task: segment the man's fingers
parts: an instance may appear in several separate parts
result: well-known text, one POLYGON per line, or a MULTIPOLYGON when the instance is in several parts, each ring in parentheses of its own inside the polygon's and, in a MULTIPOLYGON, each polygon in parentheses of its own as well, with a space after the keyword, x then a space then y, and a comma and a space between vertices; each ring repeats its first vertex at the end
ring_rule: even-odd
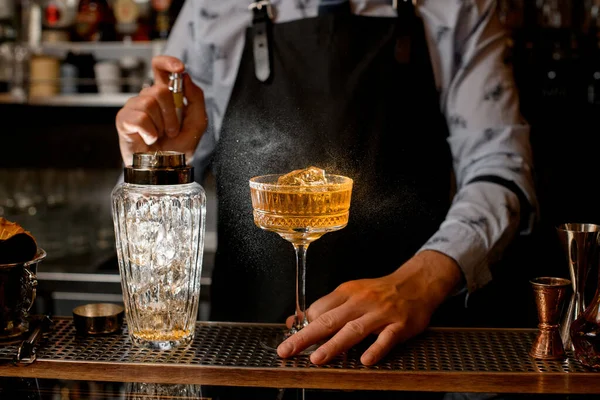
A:
POLYGON ((164 55, 160 55, 152 58, 152 69, 154 76, 155 84, 167 86, 169 81, 169 73, 181 73, 185 70, 185 66, 183 62, 177 58, 169 56, 164 55))
POLYGON ((183 75, 183 83, 184 95, 187 99, 188 105, 192 105, 192 107, 197 107, 202 106, 203 109, 205 106, 204 91, 194 83, 188 73, 183 75))
POLYGON ((187 105, 185 109, 180 134, 176 139, 178 141, 192 142, 197 145, 208 124, 208 120, 206 112, 204 96, 202 89, 195 85, 188 74, 184 74, 184 94, 187 101, 187 105))
POLYGON ((203 133, 207 125, 207 118, 204 94, 203 90, 194 83, 188 74, 185 74, 183 83, 184 95, 187 101, 187 105, 185 111, 182 129, 186 131, 191 130, 199 130, 203 133))
POLYGON ((149 107, 152 106, 160 112, 160 125, 157 123, 157 128, 161 133, 165 132, 168 137, 175 137, 179 132, 179 121, 178 121, 175 109, 175 103, 172 94, 167 87, 156 85, 145 89, 140 92, 140 97, 150 97, 155 100, 156 104, 148 104, 149 107))
MULTIPOLYGON (((347 301, 348 297, 338 292, 334 291, 320 298, 310 305, 310 307, 306 310, 307 318, 309 322, 316 320, 320 316, 325 313, 338 307, 347 301)), ((286 319, 286 327, 291 328, 295 320, 295 316, 291 316, 286 319)))
POLYGON ((367 337, 370 333, 380 322, 374 314, 366 314, 359 318, 348 322, 330 339, 316 350, 310 357, 311 361, 315 364, 322 364, 328 362, 337 355, 347 350, 360 342, 367 337))
POLYGON ((394 323, 396 324, 391 324, 384 328, 378 336, 375 342, 365 351, 361 357, 361 363, 365 365, 372 365, 376 363, 388 353, 395 345, 408 339, 413 336, 412 333, 407 330, 405 325, 401 323, 394 323))
POLYGON ((329 337, 339 330, 348 322, 358 317, 356 308, 343 305, 322 315, 310 323, 305 327, 285 340, 278 348, 277 350, 280 357, 288 357, 298 353, 311 345, 329 337))
POLYGON ((145 143, 149 146, 155 143, 159 139, 159 134, 151 118, 146 112, 131 109, 127 111, 128 115, 127 116, 120 125, 121 138, 126 142, 132 142, 132 139, 127 137, 131 135, 140 135, 145 143))
POLYGON ((164 130, 164 119, 162 113, 161 106, 156 96, 151 93, 152 89, 153 88, 143 89, 140 95, 132 98, 127 101, 123 114, 118 117, 119 119, 133 124, 144 117, 139 114, 133 114, 128 111, 135 111, 145 113, 155 126, 155 130, 158 134, 159 137, 163 136, 164 130))
POLYGON ((320 316, 325 313, 338 307, 348 300, 348 296, 340 294, 342 293, 335 291, 320 298, 310 305, 310 306, 306 311, 309 322, 315 320, 320 316))

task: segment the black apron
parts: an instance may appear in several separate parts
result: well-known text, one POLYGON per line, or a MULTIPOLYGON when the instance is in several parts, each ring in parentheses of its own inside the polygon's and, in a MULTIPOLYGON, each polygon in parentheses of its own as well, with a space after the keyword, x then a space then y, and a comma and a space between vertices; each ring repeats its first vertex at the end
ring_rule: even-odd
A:
POLYGON ((393 272, 413 255, 439 227, 449 208, 451 158, 446 139, 448 134, 446 122, 441 112, 422 22, 409 2, 402 2, 398 18, 379 18, 352 15, 347 7, 317 17, 272 25, 269 48, 271 52, 269 80, 257 80, 253 47, 255 29, 249 28, 238 74, 224 120, 213 163, 217 186, 218 210, 218 244, 211 290, 211 321, 282 322, 295 311, 295 258, 292 245, 275 233, 259 229, 253 222, 249 183, 250 177, 316 166, 329 173, 345 175, 354 179, 349 223, 344 229, 326 234, 310 245, 307 254, 307 305, 349 280, 379 277, 393 272))

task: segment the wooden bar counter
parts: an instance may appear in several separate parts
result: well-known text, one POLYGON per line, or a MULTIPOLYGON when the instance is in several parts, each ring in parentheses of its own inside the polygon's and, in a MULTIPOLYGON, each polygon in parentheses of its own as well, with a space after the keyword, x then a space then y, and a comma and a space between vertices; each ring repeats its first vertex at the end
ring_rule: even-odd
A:
POLYGON ((27 366, 9 362, 15 354, 18 345, 5 345, 0 348, 0 358, 6 361, 0 366, 0 377, 103 381, 108 382, 144 382, 247 387, 320 389, 333 390, 366 390, 492 393, 585 394, 600 393, 600 373, 586 369, 570 356, 563 361, 540 361, 530 358, 528 352, 537 332, 533 329, 452 328, 432 328, 410 341, 397 347, 389 356, 373 367, 362 366, 359 360, 363 347, 359 346, 340 356, 325 366, 316 366, 310 363, 308 356, 299 356, 285 360, 261 346, 261 339, 273 334, 283 326, 270 324, 198 322, 195 341, 187 348, 165 351, 143 349, 133 346, 127 335, 126 326, 121 332, 106 336, 86 337, 78 336, 70 318, 53 318, 54 326, 40 343, 36 360, 27 366))

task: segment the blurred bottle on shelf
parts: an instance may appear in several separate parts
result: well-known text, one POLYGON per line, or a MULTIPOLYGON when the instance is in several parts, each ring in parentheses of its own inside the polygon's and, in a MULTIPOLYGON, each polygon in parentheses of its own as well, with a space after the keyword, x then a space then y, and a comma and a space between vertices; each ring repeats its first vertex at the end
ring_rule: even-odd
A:
POLYGON ((77 71, 77 93, 98 93, 98 89, 96 81, 96 77, 94 67, 97 61, 96 57, 91 53, 69 51, 63 61, 63 64, 70 64, 74 66, 77 71))
POLYGON ((41 4, 42 8, 42 41, 47 42, 65 42, 70 41, 71 37, 70 32, 72 30, 77 14, 77 10, 78 4, 77 0, 44 0, 41 4))
POLYGON ((117 35, 117 39, 123 41, 132 41, 135 34, 138 30, 140 11, 137 3, 133 0, 114 0, 113 5, 113 11, 116 23, 115 27, 117 35))
POLYGON ((31 57, 29 69, 30 73, 29 92, 29 97, 47 97, 57 95, 60 91, 60 58, 42 54, 36 54, 31 57))
POLYGON ((78 70, 77 66, 65 60, 61 63, 60 70, 60 94, 76 94, 78 91, 77 85, 78 79, 78 70))
POLYGON ((570 0, 536 0, 536 6, 538 10, 537 15, 537 25, 541 27, 550 28, 567 28, 571 26, 572 18, 572 5, 570 0))
POLYGON ((578 72, 580 55, 579 40, 580 39, 573 28, 575 19, 574 10, 570 0, 536 0, 536 38, 534 62, 537 66, 537 83, 539 99, 547 106, 555 106, 561 108, 565 106, 574 106, 580 103, 578 92, 578 84, 575 78, 578 72))
POLYGON ((152 10, 152 39, 166 39, 170 33, 171 27, 171 19, 169 14, 169 10, 170 4, 172 0, 151 0, 152 10))
POLYGON ((94 65, 94 71, 98 92, 102 94, 115 94, 121 92, 121 72, 119 63, 115 60, 98 60, 94 65))
POLYGON ((152 10, 152 39, 163 40, 167 39, 183 5, 184 0, 151 0, 152 10))
POLYGON ((499 0, 497 3, 497 10, 499 19, 501 23, 511 34, 523 28, 525 15, 524 12, 525 5, 524 4, 524 0, 499 0))
POLYGON ((31 50, 38 50, 40 46, 42 39, 43 12, 41 3, 37 0, 21 0, 18 4, 18 13, 19 29, 18 33, 19 41, 22 45, 26 46, 31 50))
POLYGON ((600 23, 600 0, 585 0, 584 3, 582 23, 582 30, 586 33, 592 34, 597 30, 600 23))
POLYGON ((144 81, 144 72, 145 68, 143 59, 131 56, 121 57, 119 61, 121 72, 121 80, 122 84, 121 88, 121 92, 126 93, 138 93, 142 90, 144 81))
POLYGON ((30 47, 22 43, 18 43, 15 47, 14 52, 14 65, 12 77, 12 81, 10 83, 10 94, 17 102, 23 102, 27 99, 28 91, 28 84, 30 68, 30 47))
POLYGON ((152 25, 151 21, 152 15, 152 11, 151 0, 136 0, 137 5, 139 14, 138 19, 137 26, 137 30, 132 37, 133 41, 150 41, 152 37, 152 25))
POLYGON ((583 27, 586 39, 584 43, 585 53, 585 64, 586 68, 584 73, 585 79, 584 85, 586 93, 586 99, 588 104, 595 105, 600 105, 600 0, 586 0, 584 4, 584 10, 583 27))
POLYGON ((16 19, 15 6, 13 0, 0 0, 0 43, 11 42, 15 42, 17 39, 16 19))
POLYGON ((13 70, 14 46, 17 39, 16 18, 14 2, 11 0, 0 0, 0 93, 5 93, 9 91, 13 70))
POLYGON ((106 0, 80 0, 79 3, 74 26, 74 31, 73 40, 78 41, 114 41, 116 38, 114 13, 106 0))

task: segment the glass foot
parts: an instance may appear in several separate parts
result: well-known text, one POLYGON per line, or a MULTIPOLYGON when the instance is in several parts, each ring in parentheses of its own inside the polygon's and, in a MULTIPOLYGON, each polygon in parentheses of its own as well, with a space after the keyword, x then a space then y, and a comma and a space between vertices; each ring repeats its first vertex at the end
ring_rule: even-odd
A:
MULTIPOLYGON (((282 330, 275 335, 264 339, 260 341, 261 346, 266 349, 271 351, 276 352, 279 345, 282 341, 294 334, 286 330, 282 330)), ((318 343, 310 346, 296 355, 309 355, 313 353, 322 343, 318 343)))

